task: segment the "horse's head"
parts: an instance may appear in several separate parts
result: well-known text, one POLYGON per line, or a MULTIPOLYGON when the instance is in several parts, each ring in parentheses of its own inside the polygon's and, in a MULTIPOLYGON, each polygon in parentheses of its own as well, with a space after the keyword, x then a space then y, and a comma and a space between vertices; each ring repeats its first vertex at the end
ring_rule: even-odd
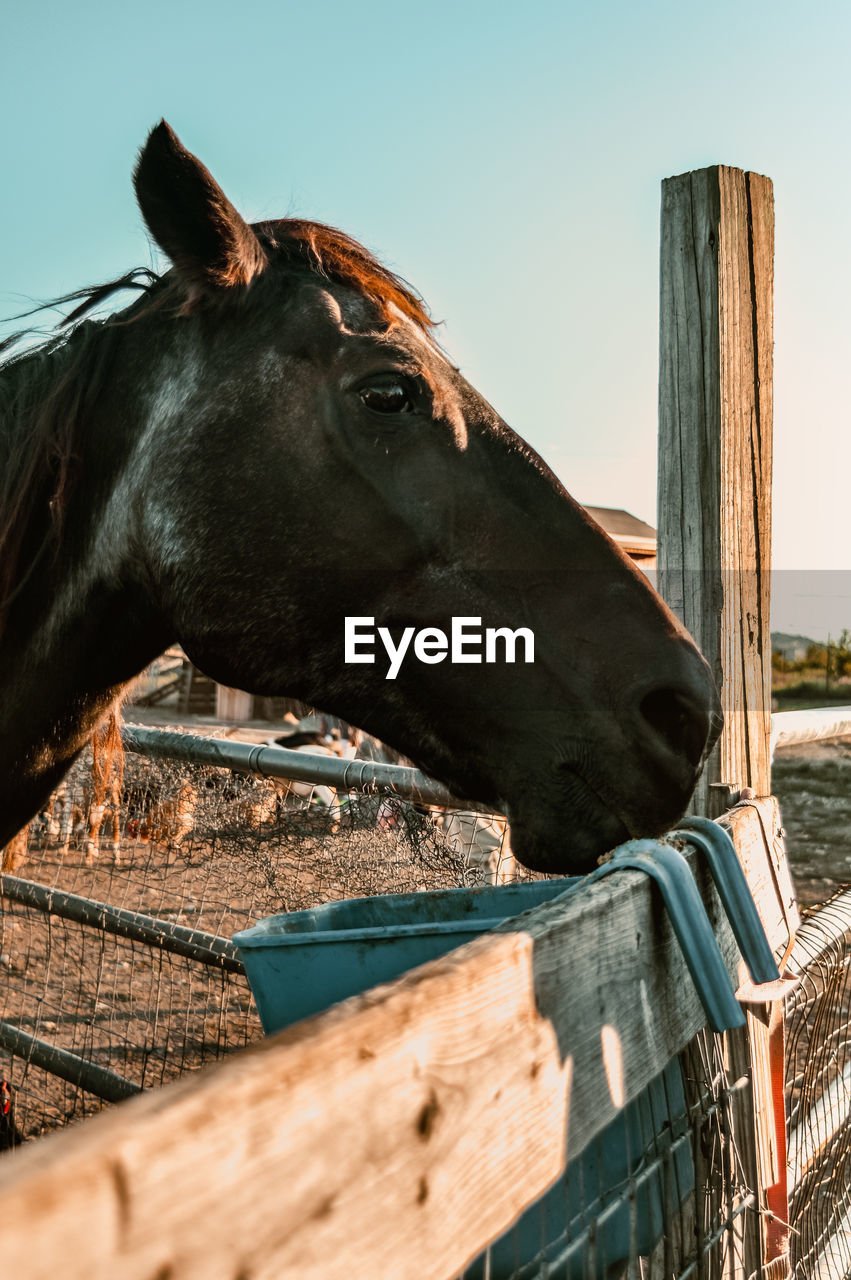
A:
POLYGON ((453 367, 431 337, 428 318, 415 296, 352 240, 315 224, 287 221, 248 226, 209 175, 163 123, 152 131, 135 176, 140 205, 151 231, 175 264, 167 280, 178 306, 157 312, 156 358, 135 465, 141 539, 159 606, 198 665, 220 681, 265 694, 286 693, 313 702, 379 735, 462 795, 508 813, 516 856, 529 866, 550 871, 587 870, 601 853, 628 837, 659 833, 682 814, 720 717, 708 666, 683 628, 623 553, 571 498, 548 468, 453 367), (452 651, 453 620, 472 638, 452 651), (390 663, 385 638, 397 653, 407 635, 405 655, 390 663), (520 631, 514 641, 486 629, 520 631))

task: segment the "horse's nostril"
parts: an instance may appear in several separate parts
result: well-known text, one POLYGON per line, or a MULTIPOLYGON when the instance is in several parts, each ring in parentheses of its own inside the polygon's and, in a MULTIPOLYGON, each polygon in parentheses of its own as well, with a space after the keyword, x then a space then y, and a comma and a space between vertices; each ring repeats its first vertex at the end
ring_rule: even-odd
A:
POLYGON ((684 756, 695 769, 700 762, 708 738, 709 722, 705 711, 675 689, 663 688, 653 691, 645 696, 640 703, 641 714, 655 732, 677 755, 684 756))

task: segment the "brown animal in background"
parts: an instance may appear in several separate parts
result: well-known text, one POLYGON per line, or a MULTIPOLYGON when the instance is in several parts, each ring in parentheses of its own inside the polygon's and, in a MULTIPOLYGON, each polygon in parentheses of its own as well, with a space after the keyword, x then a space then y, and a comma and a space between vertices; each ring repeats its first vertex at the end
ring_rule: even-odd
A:
POLYGON ((121 779, 116 776, 108 782, 105 795, 98 801, 93 794, 85 810, 81 811, 82 821, 85 826, 85 862, 87 866, 92 866, 101 849, 101 828, 107 819, 110 839, 106 841, 105 847, 116 852, 116 863, 120 862, 121 836, 121 779))
POLYGON ((76 801, 66 781, 60 784, 38 816, 34 844, 44 849, 57 849, 65 854, 72 846, 85 850, 85 864, 91 866, 101 851, 101 834, 104 830, 109 833, 109 839, 104 841, 104 847, 119 852, 121 842, 121 781, 117 775, 107 781, 102 794, 98 797, 93 783, 84 784, 76 801))
POLYGON ((168 799, 156 799, 149 791, 145 797, 141 815, 128 821, 127 833, 141 843, 179 846, 193 828, 198 800, 197 790, 191 781, 186 780, 175 797, 168 799))

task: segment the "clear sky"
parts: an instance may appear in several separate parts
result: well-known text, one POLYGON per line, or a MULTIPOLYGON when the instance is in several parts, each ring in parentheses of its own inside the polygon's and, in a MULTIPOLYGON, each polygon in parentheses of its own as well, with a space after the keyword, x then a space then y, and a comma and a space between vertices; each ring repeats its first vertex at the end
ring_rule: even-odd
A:
POLYGON ((851 424, 848 404, 851 183, 849 179, 851 8, 847 0, 691 3, 671 0, 565 0, 279 1, 155 0, 132 6, 110 0, 5 5, 0 52, 1 314, 153 261, 129 185, 133 158, 149 127, 164 115, 250 219, 296 214, 334 223, 360 239, 417 286, 445 324, 441 338, 472 382, 544 456, 580 502, 622 507, 655 524, 660 180, 669 175, 720 162, 765 173, 775 181, 776 220, 774 564, 787 576, 778 591, 773 625, 815 634, 851 625, 851 424))

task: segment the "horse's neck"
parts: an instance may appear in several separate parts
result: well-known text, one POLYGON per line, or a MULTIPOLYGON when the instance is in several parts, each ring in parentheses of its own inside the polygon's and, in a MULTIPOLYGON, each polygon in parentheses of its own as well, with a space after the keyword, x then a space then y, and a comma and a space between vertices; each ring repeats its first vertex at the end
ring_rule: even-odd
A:
POLYGON ((0 642, 0 848, 38 811, 126 684, 169 643, 170 637, 138 591, 109 590, 93 585, 86 591, 81 589, 74 608, 67 607, 62 617, 46 612, 30 637, 14 619, 0 642))
POLYGON ((133 368, 134 346, 143 346, 151 335, 135 326, 75 336, 65 348, 29 357, 6 371, 0 389, 3 434, 12 441, 27 427, 24 417, 40 378, 40 394, 47 397, 76 358, 75 345, 81 342, 83 351, 76 373, 81 389, 57 410, 56 425, 72 422, 71 447, 78 464, 65 509, 58 550, 49 539, 42 554, 37 530, 29 536, 28 555, 0 636, 0 846, 35 814, 123 687, 170 642, 172 638, 146 596, 127 515, 133 506, 133 451, 144 422, 137 383, 130 388, 126 371, 133 368))

